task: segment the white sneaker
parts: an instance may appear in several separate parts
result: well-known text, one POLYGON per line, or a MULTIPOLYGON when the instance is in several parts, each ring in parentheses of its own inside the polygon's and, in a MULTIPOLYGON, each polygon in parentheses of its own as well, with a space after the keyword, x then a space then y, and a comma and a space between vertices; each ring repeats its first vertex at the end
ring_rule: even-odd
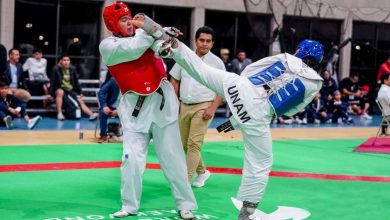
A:
POLYGON ((283 122, 286 124, 292 124, 293 123, 292 119, 287 119, 283 122))
POLYGON ((203 187, 205 184, 206 180, 210 177, 211 173, 207 170, 206 169, 205 173, 201 174, 197 174, 199 175, 197 177, 193 184, 194 187, 203 187))
POLYGON ((57 115, 57 119, 61 121, 65 120, 65 118, 62 112, 59 112, 57 115))
POLYGON ((364 119, 371 120, 374 118, 366 113, 364 113, 363 116, 364 119))
POLYGON ((187 210, 180 210, 179 213, 180 217, 185 220, 194 220, 195 218, 195 217, 191 211, 187 210))
POLYGON ((94 114, 90 115, 89 120, 92 121, 97 119, 99 115, 98 113, 92 113, 94 114))
POLYGON ((137 214, 132 214, 127 212, 123 210, 120 210, 112 214, 113 217, 118 218, 124 218, 130 216, 134 216, 137 214))
POLYGON ((302 124, 305 124, 306 126, 307 122, 307 118, 303 118, 302 120, 302 124))
POLYGON ((322 122, 318 119, 314 119, 314 123, 316 124, 320 124, 322 122))
POLYGON ((27 126, 29 129, 33 129, 38 123, 42 118, 42 117, 38 115, 39 116, 33 117, 35 118, 30 118, 30 119, 27 126))
POLYGON ((12 116, 8 115, 4 118, 4 120, 5 124, 8 129, 13 129, 12 116))

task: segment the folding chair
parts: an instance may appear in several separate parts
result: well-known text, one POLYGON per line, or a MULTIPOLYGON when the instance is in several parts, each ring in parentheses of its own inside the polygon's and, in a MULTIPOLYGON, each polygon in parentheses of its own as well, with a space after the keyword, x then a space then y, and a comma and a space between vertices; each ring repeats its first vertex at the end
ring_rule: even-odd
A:
POLYGON ((382 117, 379 127, 378 131, 377 131, 375 139, 372 145, 375 145, 375 143, 377 139, 381 132, 383 126, 388 126, 389 124, 389 122, 386 115, 385 114, 383 110, 383 108, 379 101, 379 100, 376 99, 376 102, 381 112, 382 117))

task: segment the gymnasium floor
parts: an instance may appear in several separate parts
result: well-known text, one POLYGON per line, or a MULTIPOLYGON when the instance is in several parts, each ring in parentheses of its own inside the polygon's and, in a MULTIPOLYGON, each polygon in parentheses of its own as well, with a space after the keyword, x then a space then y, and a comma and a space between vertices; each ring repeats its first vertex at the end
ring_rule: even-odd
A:
MULTIPOLYGON (((95 123, 87 120, 59 122, 53 118, 44 118, 34 131, 25 130, 24 123, 15 122, 16 130, 0 130, 0 219, 11 220, 17 219, 56 220, 112 219, 110 214, 120 208, 120 172, 121 144, 96 144, 94 137, 95 123), (84 139, 79 139, 79 129, 84 131, 84 139)), ((390 154, 361 153, 353 152, 354 148, 376 133, 380 118, 376 117, 372 122, 356 119, 353 125, 272 125, 274 156, 274 163, 269 183, 264 197, 257 213, 265 219, 279 220, 286 219, 342 219, 351 220, 390 219, 390 167, 390 154)), ((226 134, 219 134, 213 129, 209 129, 203 149, 203 157, 212 175, 204 188, 193 188, 199 205, 195 219, 212 219, 235 220, 238 212, 232 201, 239 186, 242 160, 242 138, 237 130, 226 134)), ((178 219, 172 197, 166 181, 159 167, 152 143, 149 152, 147 169, 144 177, 143 192, 140 213, 137 217, 130 217, 127 219, 148 220, 169 220, 178 219)), ((213 122, 212 127, 225 119, 218 118, 213 122)))

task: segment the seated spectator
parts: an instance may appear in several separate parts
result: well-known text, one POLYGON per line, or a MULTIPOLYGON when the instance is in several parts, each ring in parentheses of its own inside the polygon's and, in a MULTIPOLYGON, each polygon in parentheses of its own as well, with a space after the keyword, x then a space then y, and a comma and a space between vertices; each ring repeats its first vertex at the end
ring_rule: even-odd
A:
POLYGON ((29 57, 25 62, 23 65, 23 71, 27 71, 29 76, 29 81, 30 85, 37 85, 42 87, 43 93, 47 98, 48 99, 43 100, 43 107, 46 108, 47 106, 48 101, 51 97, 49 94, 50 82, 49 78, 48 78, 46 70, 47 70, 47 61, 46 59, 42 57, 42 51, 39 49, 34 49, 33 52, 33 57, 29 57))
POLYGON ((332 78, 330 73, 328 70, 324 70, 322 73, 322 78, 324 79, 323 84, 323 85, 320 91, 321 95, 322 98, 327 101, 331 101, 333 97, 333 93, 338 89, 337 86, 336 81, 332 78))
POLYGON ((63 54, 60 59, 59 64, 54 67, 51 80, 51 94, 55 97, 57 108, 57 120, 65 120, 65 117, 62 112, 63 103, 63 99, 64 95, 70 95, 73 99, 77 100, 80 106, 82 111, 87 115, 88 115, 90 120, 97 120, 98 114, 91 111, 85 103, 83 99, 82 91, 80 86, 77 72, 75 67, 71 65, 71 61, 69 55, 63 54))
POLYGON ((341 93, 343 101, 347 102, 348 104, 348 112, 360 115, 362 113, 362 109, 360 107, 360 102, 359 98, 361 95, 361 91, 359 90, 359 86, 358 81, 359 83, 359 77, 358 73, 351 73, 349 77, 344 79, 340 81, 340 86, 339 86, 341 93))
POLYGON ((327 123, 331 122, 331 118, 329 115, 327 110, 325 101, 322 98, 321 100, 321 96, 320 91, 313 100, 307 107, 307 115, 310 120, 317 124, 327 122, 327 123))
POLYGON ((4 123, 8 129, 12 129, 13 128, 13 124, 12 122, 13 118, 18 118, 23 117, 27 125, 28 129, 33 129, 41 119, 41 116, 37 116, 31 119, 29 117, 27 114, 26 109, 26 103, 18 99, 13 95, 9 94, 9 87, 5 82, 1 81, 0 82, 0 118, 4 123))
POLYGON ((363 85, 365 86, 360 87, 361 94, 359 98, 359 106, 361 110, 362 110, 360 115, 365 119, 370 120, 372 120, 372 115, 371 117, 368 113, 370 106, 369 97, 368 95, 370 88, 368 85, 363 85))
POLYGON ((333 94, 333 98, 328 107, 330 114, 332 114, 332 122, 336 122, 340 124, 345 123, 353 123, 353 121, 349 116, 348 112, 347 111, 348 104, 341 99, 341 94, 339 90, 336 90, 333 94))
POLYGON ((102 85, 98 93, 99 109, 100 131, 100 138, 98 139, 98 143, 103 143, 108 142, 107 131, 107 122, 109 117, 115 117, 118 115, 116 110, 119 104, 120 92, 119 88, 116 82, 113 77, 109 77, 102 85))
POLYGON ((382 129, 381 134, 382 136, 386 136, 387 135, 387 131, 388 123, 390 120, 390 74, 388 73, 384 73, 383 75, 382 73, 381 80, 382 84, 378 92, 378 94, 377 99, 381 106, 382 110, 382 116, 383 114, 386 118, 386 120, 382 125, 382 129))
POLYGON ((10 49, 8 54, 9 56, 9 60, 6 66, 5 78, 8 85, 10 89, 9 90, 10 94, 12 94, 18 99, 27 103, 30 99, 31 95, 27 90, 25 83, 23 71, 22 64, 19 63, 20 55, 19 50, 15 48, 11 48, 13 49, 10 49))

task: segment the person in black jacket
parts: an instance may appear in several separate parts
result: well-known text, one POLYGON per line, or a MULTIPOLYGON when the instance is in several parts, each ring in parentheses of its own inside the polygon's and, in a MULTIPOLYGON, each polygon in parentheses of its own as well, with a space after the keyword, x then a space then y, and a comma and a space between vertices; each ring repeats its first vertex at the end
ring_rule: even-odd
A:
POLYGON ((14 48, 11 48, 8 53, 9 59, 6 65, 5 78, 5 82, 8 84, 9 88, 10 94, 12 94, 19 99, 27 103, 31 97, 31 94, 28 92, 24 77, 24 73, 23 70, 22 65, 19 61, 20 57, 20 53, 18 49, 14 48))
POLYGON ((7 60, 7 54, 6 47, 2 44, 0 44, 0 80, 5 82, 6 80, 6 75, 5 75, 7 60))
POLYGON ((17 117, 18 118, 23 117, 29 129, 33 129, 41 119, 39 115, 35 117, 30 119, 31 118, 27 115, 26 108, 26 103, 18 99, 13 95, 9 94, 9 87, 6 82, 0 81, 0 120, 4 122, 4 123, 8 129, 12 129, 13 127, 12 119, 17 117))
POLYGON ((106 80, 102 85, 98 93, 99 109, 100 136, 98 140, 99 143, 104 143, 108 141, 107 134, 107 122, 109 117, 114 117, 118 116, 117 110, 118 104, 119 106, 120 91, 118 86, 114 78, 108 75, 109 79, 106 80))
POLYGON ((63 101, 64 95, 69 95, 75 100, 77 100, 83 112, 88 115, 90 120, 94 120, 97 119, 98 115, 97 113, 93 113, 84 102, 81 88, 79 82, 78 75, 75 67, 71 65, 71 61, 69 55, 63 54, 60 59, 59 64, 54 67, 51 78, 51 95, 56 98, 57 112, 57 120, 66 120, 62 112, 63 101))

